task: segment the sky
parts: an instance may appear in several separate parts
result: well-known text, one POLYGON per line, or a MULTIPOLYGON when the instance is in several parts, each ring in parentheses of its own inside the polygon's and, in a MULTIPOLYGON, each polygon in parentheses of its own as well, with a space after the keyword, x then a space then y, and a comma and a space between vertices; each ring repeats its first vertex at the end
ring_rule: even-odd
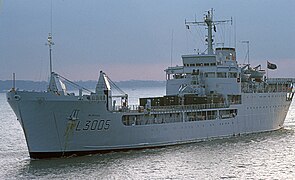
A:
POLYGON ((182 65, 181 55, 194 53, 198 48, 200 52, 205 51, 204 41, 205 31, 204 27, 187 30, 184 24, 185 19, 190 20, 202 20, 205 12, 214 7, 214 20, 234 19, 233 25, 228 24, 217 26, 217 33, 215 33, 215 44, 225 43, 224 46, 236 47, 238 63, 246 63, 245 59, 247 48, 241 41, 250 41, 250 63, 254 66, 260 64, 265 68, 267 60, 278 65, 278 70, 269 71, 269 77, 295 77, 295 21, 294 0, 203 0, 85 0, 3 0, 0 3, 0 80, 12 79, 12 72, 16 73, 16 79, 40 81, 48 79, 49 69, 49 63, 48 46, 45 45, 48 34, 52 30, 54 44, 53 49, 53 70, 65 77, 72 80, 97 80, 101 69, 114 81, 135 80, 165 80, 165 69, 169 66, 182 65))

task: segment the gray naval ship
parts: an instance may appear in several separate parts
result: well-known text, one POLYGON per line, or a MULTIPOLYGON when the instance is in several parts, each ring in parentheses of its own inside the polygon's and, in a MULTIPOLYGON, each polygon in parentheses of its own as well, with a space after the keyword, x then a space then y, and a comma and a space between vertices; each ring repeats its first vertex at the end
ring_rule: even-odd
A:
MULTIPOLYGON (((250 64, 239 65, 236 60, 235 48, 227 47, 218 47, 213 50, 213 33, 216 29, 215 25, 229 21, 213 21, 213 11, 208 11, 201 22, 193 21, 185 23, 188 28, 195 25, 204 25, 208 31, 206 42, 208 46, 206 53, 182 55, 183 66, 168 67, 166 71, 166 95, 162 97, 154 97, 140 98, 137 107, 128 105, 128 95, 124 94, 120 96, 113 95, 113 83, 104 72, 100 72, 98 82, 94 92, 86 93, 84 88, 80 88, 77 95, 67 92, 64 83, 67 79, 52 71, 51 56, 50 57, 50 68, 51 76, 47 92, 21 91, 13 87, 7 94, 7 100, 16 115, 24 133, 29 153, 31 158, 44 158, 86 154, 133 149, 159 147, 201 141, 211 138, 219 138, 251 133, 270 131, 282 128, 294 94, 292 85, 295 79, 291 78, 268 78, 260 67, 251 67, 250 64), (117 104, 115 98, 120 99, 117 104)), ((49 34, 48 42, 50 53, 53 44, 51 35, 49 34)), ((276 65, 268 62, 268 69, 277 69, 276 65)))

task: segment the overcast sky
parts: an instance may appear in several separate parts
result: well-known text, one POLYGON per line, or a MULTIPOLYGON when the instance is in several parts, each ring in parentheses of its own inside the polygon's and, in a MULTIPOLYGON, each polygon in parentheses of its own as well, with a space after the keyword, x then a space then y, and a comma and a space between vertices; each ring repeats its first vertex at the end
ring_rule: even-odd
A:
MULTIPOLYGON (((181 55, 192 52, 196 49, 205 50, 204 43, 204 27, 199 27, 199 30, 185 29, 184 19, 193 20, 202 20, 205 11, 214 8, 214 19, 219 20, 234 18, 234 25, 230 26, 223 25, 217 26, 216 43, 224 41, 226 46, 236 46, 239 63, 244 63, 247 49, 240 41, 250 40, 250 62, 254 65, 262 64, 265 68, 266 60, 278 64, 278 70, 269 72, 270 76, 289 77, 295 77, 294 69, 295 65, 295 0, 289 0, 194 0, 53 0, 52 27, 54 45, 53 50, 53 70, 72 80, 97 80, 99 71, 103 70, 115 81, 135 79, 144 80, 165 80, 164 69, 171 65, 171 42, 173 38, 172 65, 181 65, 181 55)), ((38 81, 47 79, 49 72, 49 63, 48 48, 45 44, 51 28, 50 21, 51 0, 2 0, 0 11, 0 80, 11 79, 12 73, 16 73, 17 79, 32 80, 38 81)))

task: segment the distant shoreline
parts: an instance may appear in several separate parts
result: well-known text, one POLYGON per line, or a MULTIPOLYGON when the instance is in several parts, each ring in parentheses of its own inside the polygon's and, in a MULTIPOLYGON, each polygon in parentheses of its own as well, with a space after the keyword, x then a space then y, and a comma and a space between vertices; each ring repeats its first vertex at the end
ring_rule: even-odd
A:
MULTIPOLYGON (((115 82, 116 85, 121 88, 131 88, 150 87, 161 87, 165 86, 165 81, 142 80, 129 80, 127 81, 123 81, 115 82)), ((47 90, 48 82, 44 81, 38 81, 20 80, 16 80, 15 85, 16 83, 16 88, 17 88, 21 90, 36 91, 43 91, 47 90)), ((5 92, 9 91, 12 87, 12 80, 0 80, 0 92, 5 92)), ((90 89, 95 89, 97 81, 73 81, 77 84, 85 88, 90 89)), ((73 90, 76 89, 70 86, 67 86, 68 91, 69 90, 73 90)))

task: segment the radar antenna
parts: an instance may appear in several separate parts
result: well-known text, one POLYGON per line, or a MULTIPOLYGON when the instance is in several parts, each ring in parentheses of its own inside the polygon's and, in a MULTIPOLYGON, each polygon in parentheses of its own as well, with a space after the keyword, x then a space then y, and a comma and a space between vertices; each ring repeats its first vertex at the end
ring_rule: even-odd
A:
POLYGON ((204 20, 203 22, 191 21, 186 21, 185 19, 185 24, 188 30, 189 28, 189 26, 192 25, 207 26, 208 32, 207 39, 206 39, 208 47, 207 53, 209 54, 213 54, 213 41, 212 28, 216 33, 216 25, 223 23, 228 23, 229 21, 232 25, 232 18, 229 20, 224 20, 214 21, 213 18, 213 8, 210 10, 206 12, 208 13, 204 15, 204 20))

